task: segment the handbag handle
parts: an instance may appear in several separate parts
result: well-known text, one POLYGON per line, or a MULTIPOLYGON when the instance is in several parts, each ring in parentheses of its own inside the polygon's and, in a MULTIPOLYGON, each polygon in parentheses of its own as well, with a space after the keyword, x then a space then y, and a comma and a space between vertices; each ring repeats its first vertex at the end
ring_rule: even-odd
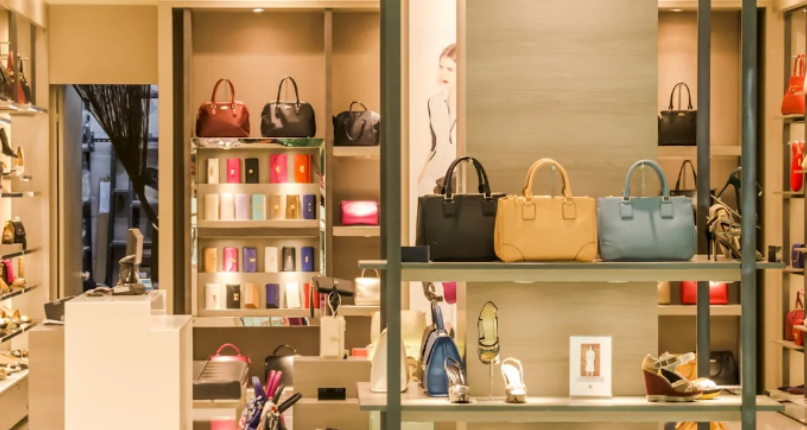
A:
POLYGON ((282 349, 286 349, 290 350, 293 354, 291 355, 297 355, 297 351, 294 348, 287 344, 282 344, 275 348, 275 349, 272 353, 273 356, 277 356, 278 352, 282 349))
POLYGON ((654 170, 658 177, 662 187, 662 192, 663 202, 669 203, 670 199, 670 192, 668 184, 662 168, 654 161, 644 159, 646 160, 640 160, 632 165, 627 174, 623 194, 623 201, 630 201, 630 181, 633 173, 639 166, 649 166, 654 170))
MULTIPOLYGON (((349 121, 352 126, 353 118, 353 106, 358 103, 364 110, 364 112, 367 112, 367 108, 362 102, 358 101, 353 101, 350 105, 348 118, 343 119, 346 126, 349 121)), ((350 127, 346 127, 345 130, 346 137, 350 140, 353 141, 360 139, 363 134, 366 124, 366 120, 362 119, 362 124, 359 135, 357 137, 353 137, 350 132, 350 127)))
POLYGON ((236 352, 236 356, 240 356, 242 355, 240 349, 235 345, 231 343, 228 343, 221 345, 216 352, 216 356, 221 356, 221 352, 226 348, 229 347, 235 350, 236 352))
POLYGON ((690 90, 688 86, 685 82, 681 82, 676 84, 673 89, 671 93, 669 105, 669 109, 670 111, 674 110, 673 99, 677 88, 679 92, 679 99, 678 110, 680 110, 681 102, 680 98, 683 90, 680 88, 686 88, 688 96, 688 103, 687 110, 693 110, 693 107, 691 98, 691 94, 690 90))
POLYGON ((528 199, 532 198, 532 181, 533 183, 535 173, 544 165, 550 165, 555 166, 561 175, 563 183, 562 192, 564 196, 564 199, 572 199, 572 194, 567 173, 560 163, 549 158, 536 161, 530 168, 525 179, 525 185, 522 192, 524 197, 528 199))
POLYGON ((797 293, 795 305, 795 309, 804 309, 803 299, 804 293, 804 289, 800 289, 797 293))
POLYGON ((491 199, 492 197, 487 175, 485 170, 479 161, 472 157, 468 156, 463 156, 454 160, 448 168, 446 174, 446 180, 441 190, 441 194, 448 200, 452 200, 453 188, 452 184, 453 180, 453 175, 456 168, 462 161, 468 161, 472 163, 476 170, 479 182, 478 189, 480 194, 484 194, 486 199, 491 199))
POLYGON ((215 108, 216 97, 219 86, 222 82, 226 82, 229 86, 231 93, 231 102, 230 100, 231 108, 231 113, 234 118, 236 115, 236 110, 235 93, 234 86, 230 80, 226 78, 223 78, 218 80, 214 86, 211 98, 212 107, 212 111, 214 114, 218 111, 215 108))
MULTIPOLYGON (((380 272, 377 270, 379 269, 371 269, 371 270, 375 271, 376 277, 376 278, 380 278, 380 272)), ((365 276, 364 277, 365 271, 368 269, 362 269, 360 277, 364 278, 365 276)))
POLYGON ((694 166, 691 161, 687 159, 682 164, 680 169, 674 190, 676 192, 680 191, 680 185, 683 174, 687 165, 689 165, 692 172, 695 183, 697 185, 697 174, 694 166))
POLYGON ((798 54, 794 62, 792 74, 791 77, 803 77, 805 74, 805 54, 798 54))
POLYGON ((281 81, 279 85, 277 94, 276 103, 276 111, 280 110, 279 103, 280 105, 280 97, 283 85, 287 80, 291 81, 294 89, 296 102, 296 107, 299 108, 300 104, 298 89, 296 82, 291 76, 285 76, 281 81))
POLYGON ((435 304, 434 303, 433 309, 435 326, 438 332, 445 332, 445 330, 442 313, 441 308, 435 304))
MULTIPOLYGON (((421 284, 426 298, 434 305, 438 302, 444 301, 444 297, 436 294, 435 289, 436 289, 435 285, 431 282, 421 284)), ((432 312, 432 316, 434 320, 434 312, 432 312)))

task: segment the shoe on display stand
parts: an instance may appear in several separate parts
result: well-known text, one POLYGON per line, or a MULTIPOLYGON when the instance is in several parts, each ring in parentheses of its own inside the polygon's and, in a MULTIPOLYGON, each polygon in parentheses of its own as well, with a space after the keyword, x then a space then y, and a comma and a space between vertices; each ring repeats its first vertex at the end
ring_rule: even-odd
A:
POLYGON ((522 364, 520 360, 513 358, 507 358, 502 361, 501 370, 506 389, 506 403, 525 403, 527 396, 527 389, 524 381, 522 364))
POLYGON ((694 386, 685 378, 679 374, 669 370, 689 360, 682 356, 663 356, 657 359, 648 354, 644 359, 642 365, 645 382, 647 400, 651 402, 690 402, 699 399, 703 393, 703 391, 694 386))

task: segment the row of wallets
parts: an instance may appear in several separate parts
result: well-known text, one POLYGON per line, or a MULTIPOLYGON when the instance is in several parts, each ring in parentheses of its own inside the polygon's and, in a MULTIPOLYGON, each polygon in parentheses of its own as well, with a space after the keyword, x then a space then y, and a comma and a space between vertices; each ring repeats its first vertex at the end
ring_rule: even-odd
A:
POLYGON ((220 194, 207 194, 204 198, 205 220, 211 221, 250 220, 260 221, 267 220, 294 220, 299 219, 312 220, 316 219, 316 198, 315 194, 297 195, 270 195, 267 208, 266 195, 262 194, 241 194, 224 193, 220 194))
MULTIPOLYGON (((287 282, 282 285, 275 283, 266 283, 262 291, 256 283, 245 283, 242 290, 242 284, 223 284, 208 283, 205 287, 205 310, 257 309, 261 308, 270 309, 296 309, 309 308, 311 289, 308 283, 301 284, 296 282, 287 282)), ((319 307, 319 300, 314 300, 315 309, 319 307)))
MULTIPOLYGON (((203 249, 204 260, 203 273, 216 273, 220 272, 235 273, 241 272, 248 273, 258 273, 258 249, 251 247, 243 247, 242 252, 242 259, 243 265, 239 267, 239 256, 238 249, 234 247, 227 247, 223 248, 221 269, 219 269, 218 258, 218 248, 210 247, 203 249)), ((264 247, 264 273, 279 273, 278 247, 264 247)), ((282 272, 293 272, 297 271, 296 247, 282 247, 282 272)), ((301 272, 314 272, 314 247, 300 247, 301 272)))
MULTIPOLYGON (((312 183, 312 176, 311 172, 312 158, 311 154, 292 154, 292 176, 288 173, 289 161, 288 154, 269 154, 269 183, 312 183)), ((226 163, 226 169, 225 182, 232 184, 260 184, 260 163, 258 158, 248 158, 243 161, 244 168, 242 173, 242 158, 227 158, 226 163)), ((220 159, 211 157, 207 162, 207 184, 220 184, 220 159)))

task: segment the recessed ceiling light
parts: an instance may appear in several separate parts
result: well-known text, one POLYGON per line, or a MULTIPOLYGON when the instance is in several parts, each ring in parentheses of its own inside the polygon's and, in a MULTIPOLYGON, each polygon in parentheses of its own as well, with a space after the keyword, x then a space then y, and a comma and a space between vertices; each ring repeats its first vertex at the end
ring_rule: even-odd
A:
POLYGON ((253 11, 255 13, 260 13, 264 12, 264 9, 262 8, 254 8, 253 11))
POLYGON ((681 8, 674 8, 670 10, 673 12, 681 12, 684 10, 681 8))

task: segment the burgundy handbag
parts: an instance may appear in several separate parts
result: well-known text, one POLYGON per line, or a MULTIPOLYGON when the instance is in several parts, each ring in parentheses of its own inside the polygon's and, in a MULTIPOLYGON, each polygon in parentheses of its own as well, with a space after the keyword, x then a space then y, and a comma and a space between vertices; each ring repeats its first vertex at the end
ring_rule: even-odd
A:
POLYGON ((234 138, 250 136, 249 110, 243 102, 235 100, 235 92, 233 84, 227 79, 219 79, 215 84, 211 98, 211 101, 202 103, 198 111, 196 123, 196 136, 201 137, 230 137, 234 138), (232 97, 229 102, 219 102, 215 101, 218 88, 223 80, 229 85, 232 97))
POLYGON ((797 324, 797 320, 804 320, 804 307, 803 303, 804 289, 800 289, 797 294, 794 310, 787 313, 785 317, 784 330, 784 339, 790 341, 794 341, 793 326, 797 324))
MULTIPOLYGON (((728 305, 728 286, 727 282, 719 282, 709 281, 710 301, 710 305, 728 305)), ((685 305, 697 305, 697 281, 683 281, 681 284, 681 303, 685 305)))
POLYGON ((210 357, 209 361, 214 362, 231 362, 236 361, 243 362, 249 364, 250 362, 249 357, 242 355, 240 349, 232 343, 227 343, 220 346, 214 355, 210 357), (236 355, 221 355, 221 352, 227 347, 231 348, 236 351, 236 355))
POLYGON ((376 226, 379 222, 379 206, 378 202, 372 201, 341 201, 341 220, 343 226, 358 225, 365 225, 376 226))

